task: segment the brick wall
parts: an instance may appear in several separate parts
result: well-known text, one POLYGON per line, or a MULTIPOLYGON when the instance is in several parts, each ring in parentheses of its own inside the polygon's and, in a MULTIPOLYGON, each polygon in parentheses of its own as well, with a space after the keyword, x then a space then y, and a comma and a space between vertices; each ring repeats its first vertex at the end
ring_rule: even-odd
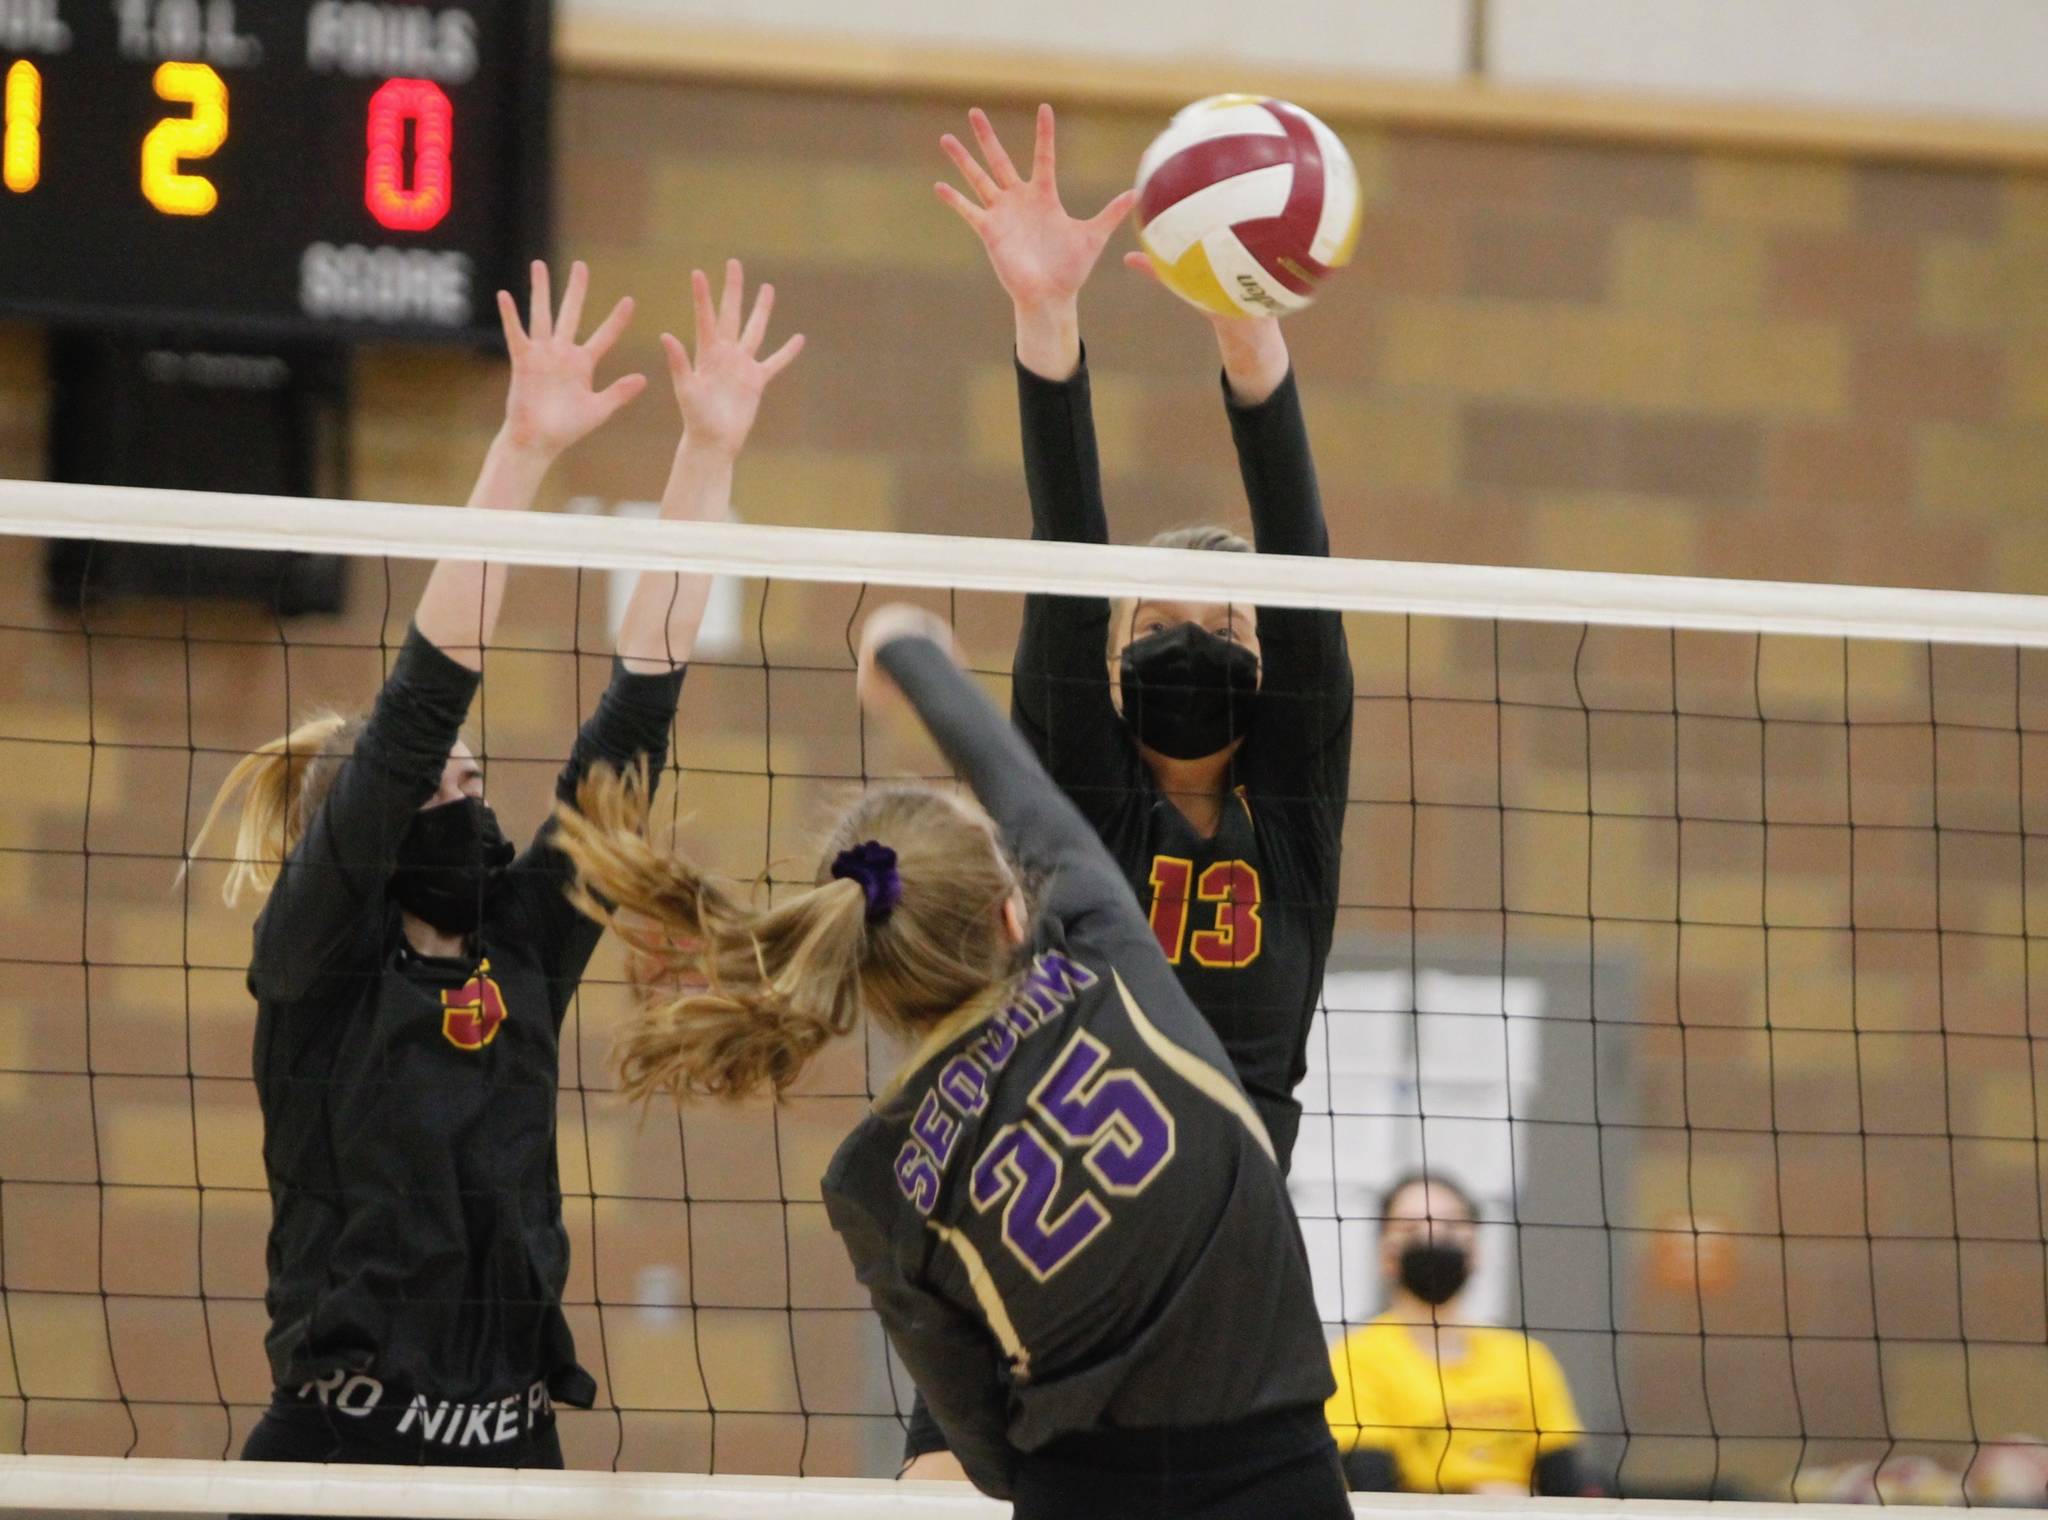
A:
MULTIPOLYGON (((1642 1127, 1606 1132, 1617 1180, 1599 1218, 1527 1224, 1614 1226, 1609 1330, 1557 1324, 1578 1378, 1609 1377, 1637 1478, 1697 1480, 1715 1468, 1771 1491, 1805 1459, 1993 1435, 2048 1408, 2042 1233, 2048 1023, 2031 1011, 2031 877, 2042 675, 2032 658, 1693 638, 1356 619, 1362 707, 1342 931, 1353 940, 1541 948, 1626 972, 1626 1003, 1583 1010, 1642 1127), (1727 1287, 1698 1293, 1649 1233, 1686 1219, 1734 1231, 1727 1287)), ((1340 554, 2048 592, 2039 505, 2048 455, 2048 182, 1989 174, 1350 131, 1371 205, 1359 266, 1291 328, 1340 554)), ((367 696, 420 583, 412 567, 360 564, 348 616, 277 633, 251 614, 200 608, 184 642, 170 610, 118 608, 79 624, 37 604, 33 552, 0 544, 0 769, 0 1194, 12 1359, 0 1358, 0 1441, 45 1450, 125 1450, 222 1452, 261 1400, 262 1176, 247 1070, 246 917, 171 889, 169 861, 232 755, 280 730, 289 707, 367 696)), ((592 261, 600 298, 632 290, 644 311, 619 363, 658 373, 658 331, 687 328, 687 270, 737 252, 782 290, 777 323, 814 346, 769 402, 738 488, 754 521, 1017 536, 1023 526, 1004 304, 974 242, 929 195, 957 109, 928 102, 572 78, 562 100, 560 252, 592 261)), ((876 1336, 815 1204, 815 1177, 869 1081, 866 1051, 840 1050, 790 1104, 634 1122, 604 1093, 603 1054, 625 1001, 608 948, 574 1026, 562 1115, 578 1256, 571 1296, 583 1346, 624 1413, 572 1423, 573 1460, 647 1467, 877 1472, 891 1440, 876 1336)), ((734 876, 807 871, 807 834, 852 778, 930 762, 896 737, 853 726, 843 640, 853 594, 786 584, 753 598, 763 639, 690 680, 680 745, 686 839, 734 876)), ((1110 502, 1122 536, 1241 511, 1203 324, 1116 268, 1104 268, 1085 305, 1110 502)), ((507 820, 531 826, 571 724, 602 678, 601 588, 570 575, 523 571, 475 725, 507 820)), ((354 478, 364 497, 459 501, 497 417, 502 370, 466 354, 382 352, 361 359, 354 478)), ((655 495, 675 432, 659 390, 563 466, 550 497, 655 495)), ((1154 120, 1074 112, 1061 144, 1070 204, 1093 207, 1126 181, 1154 120)), ((41 459, 38 338, 0 327, 0 474, 35 475, 41 459)), ((1001 667, 1016 608, 977 598, 958 609, 976 654, 1001 667)))

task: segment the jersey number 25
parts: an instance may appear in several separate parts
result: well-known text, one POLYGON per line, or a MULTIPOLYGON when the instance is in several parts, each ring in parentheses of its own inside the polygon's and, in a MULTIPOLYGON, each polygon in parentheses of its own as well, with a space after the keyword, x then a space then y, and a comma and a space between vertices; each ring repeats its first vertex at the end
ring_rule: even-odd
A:
POLYGON ((1029 1118, 1001 1127, 978 1159, 971 1178, 971 1198, 980 1213, 1003 1203, 1002 1236, 1009 1250, 1038 1282, 1048 1281, 1112 1222, 1108 1208, 1094 1188, 1085 1188, 1061 1211, 1053 1213, 1066 1169, 1063 1149, 1080 1149, 1082 1163, 1102 1192, 1116 1198, 1139 1195, 1172 1158, 1176 1146, 1173 1116, 1140 1075, 1127 1068, 1105 1069, 1112 1053, 1099 1039, 1084 1031, 1077 1033, 1029 1099, 1036 1121, 1029 1118))

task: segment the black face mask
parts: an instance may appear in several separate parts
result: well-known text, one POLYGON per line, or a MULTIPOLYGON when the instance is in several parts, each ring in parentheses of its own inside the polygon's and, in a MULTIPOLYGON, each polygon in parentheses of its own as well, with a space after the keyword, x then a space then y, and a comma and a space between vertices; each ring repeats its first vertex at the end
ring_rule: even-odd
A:
POLYGON ((1188 622, 1133 641, 1121 654, 1123 712, 1126 723, 1145 746, 1173 759, 1192 760, 1215 754, 1246 734, 1255 713, 1260 661, 1249 649, 1188 622))
POLYGON ((1400 1256, 1399 1268, 1401 1285, 1409 1292, 1428 1305, 1439 1306, 1454 1298, 1465 1284, 1470 1274, 1470 1258, 1465 1249, 1459 1246, 1416 1243, 1407 1247, 1400 1256))
POLYGON ((496 875, 512 862, 516 850, 500 829, 494 813, 480 798, 465 798, 417 812, 401 842, 389 891, 403 908, 445 934, 469 934, 479 925, 482 903, 496 875))

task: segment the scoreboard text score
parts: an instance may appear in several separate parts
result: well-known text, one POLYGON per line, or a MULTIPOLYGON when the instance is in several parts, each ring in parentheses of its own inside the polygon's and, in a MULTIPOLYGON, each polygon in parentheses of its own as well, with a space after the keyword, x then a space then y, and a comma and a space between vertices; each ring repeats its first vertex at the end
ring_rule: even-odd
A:
POLYGON ((58 321, 139 323, 297 336, 473 336, 496 331, 494 290, 519 287, 525 259, 544 254, 551 0, 0 0, 0 310, 58 321))

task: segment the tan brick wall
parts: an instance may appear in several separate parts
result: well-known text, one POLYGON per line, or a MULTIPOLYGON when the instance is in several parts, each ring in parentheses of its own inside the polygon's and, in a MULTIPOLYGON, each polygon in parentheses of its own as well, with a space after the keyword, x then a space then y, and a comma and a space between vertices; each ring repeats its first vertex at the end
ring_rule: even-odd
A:
MULTIPOLYGON (((1547 945, 1629 973, 1627 1004, 1593 1010, 1637 1109, 1615 1196, 1619 1384, 1638 1478, 1725 1472, 1778 1489, 1801 1459, 2024 1426, 2048 1406, 2042 1236, 2048 1021, 2030 1005, 2043 901, 2033 848, 2046 668, 2032 657, 1632 634, 1357 619, 1361 727, 1345 893, 1347 934, 1547 945), (1730 1285, 1702 1297, 1657 1274, 1654 1232, 1686 1218, 1737 1232, 1730 1285)), ((1370 204, 1359 266, 1291 328, 1341 554, 2048 592, 2048 534, 2033 520, 2048 473, 2048 185, 1995 174, 1351 131, 1370 204)), ((170 858, 232 755, 280 730, 288 706, 366 697, 419 586, 415 567, 360 565, 348 617, 290 629, 290 655, 254 614, 198 608, 185 643, 166 609, 120 608, 79 623, 37 605, 34 553, 6 544, 0 601, 0 1175, 12 1357, 0 1357, 0 1448, 18 1438, 26 1385, 34 1449, 125 1450, 127 1393, 145 1453, 217 1453, 231 1440, 214 1388, 244 1426, 266 1389, 260 1350, 262 1179, 247 1073, 246 918, 170 890, 170 858)), ((592 261, 600 298, 632 290, 644 311, 620 363, 658 372, 658 332, 687 326, 687 270, 736 252, 782 289, 778 323, 814 346, 769 402, 738 490, 753 520, 1014 536, 1023 531, 1004 304, 972 241, 928 193, 956 109, 923 101, 583 78, 562 97, 560 252, 592 261)), ((573 1031, 563 1111, 579 1332, 624 1415, 585 1418, 569 1432, 578 1463, 832 1472, 877 1466, 872 1366, 875 1335, 815 1204, 815 1177, 869 1080, 860 1049, 841 1050, 790 1104, 635 1123, 604 1093, 603 1054, 625 1001, 608 948, 573 1031), (700 1314, 632 1307, 665 1265, 700 1314)), ((691 677, 681 740, 686 837, 726 871, 796 876, 842 778, 930 763, 894 736, 854 729, 844 665, 852 592, 784 584, 754 602, 767 643, 691 677)), ((1201 323, 1109 267, 1085 305, 1111 504, 1122 536, 1242 511, 1201 323)), ((501 810, 530 827, 572 720, 603 679, 596 582, 524 571, 476 721, 501 810)), ((503 371, 474 355, 391 351, 361 359, 355 469, 364 497, 459 501, 496 419, 503 371)), ((550 495, 653 496, 675 431, 659 388, 553 480, 550 495)), ((1155 121, 1076 111, 1062 142, 1070 204, 1092 207, 1123 184, 1155 121)), ((39 340, 0 327, 0 474, 34 475, 41 463, 39 340)), ((1003 666, 1015 607, 963 598, 960 619, 984 664, 1003 666)))

